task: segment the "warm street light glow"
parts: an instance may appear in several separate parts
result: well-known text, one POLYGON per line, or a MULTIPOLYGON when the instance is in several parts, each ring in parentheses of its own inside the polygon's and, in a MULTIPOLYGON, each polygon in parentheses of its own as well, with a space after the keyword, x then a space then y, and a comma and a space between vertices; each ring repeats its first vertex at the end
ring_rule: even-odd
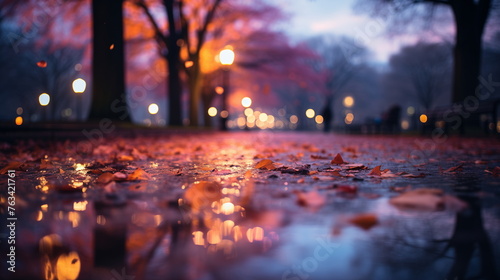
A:
POLYGON ((292 115, 291 117, 290 115, 289 121, 290 119, 290 123, 295 124, 298 122, 298 117, 296 115, 292 115))
POLYGON ((86 87, 86 82, 82 78, 78 78, 74 80, 72 84, 73 91, 76 93, 83 93, 85 91, 86 87))
POLYGON ((20 116, 19 116, 15 118, 15 124, 19 126, 22 125, 23 121, 23 118, 20 116))
POLYGON ((148 106, 148 112, 152 115, 154 115, 158 113, 159 111, 159 106, 157 104, 153 103, 148 106))
POLYGON ((50 95, 46 93, 41 93, 43 94, 40 94, 39 98, 39 102, 41 106, 47 106, 50 102, 50 95))
POLYGON ((268 115, 265 113, 261 113, 259 116, 259 120, 262 122, 266 122, 268 119, 268 115))
POLYGON ((247 108, 251 106, 252 102, 251 98, 247 97, 243 97, 245 98, 242 98, 241 103, 243 107, 247 108))
POLYGON ((403 130, 407 130, 409 127, 409 121, 405 120, 404 119, 401 123, 401 127, 403 130))
POLYGON ((427 115, 423 114, 421 114, 419 118, 420 122, 425 123, 429 120, 428 119, 427 115))
POLYGON ((315 114, 315 111, 312 109, 307 109, 305 114, 307 114, 305 115, 309 118, 314 118, 315 114))
POLYGON ((208 115, 211 117, 215 117, 217 114, 217 109, 214 107, 210 107, 208 110, 208 115))
POLYGON ((352 107, 354 104, 354 98, 350 96, 346 96, 343 101, 344 106, 348 108, 352 107))
POLYGON ((324 121, 324 120, 323 116, 319 115, 318 114, 315 118, 316 123, 318 124, 322 124, 324 121))
POLYGON ((224 111, 221 111, 220 115, 222 118, 226 118, 230 115, 229 114, 227 110, 222 110, 224 111))
POLYGON ((346 113, 345 122, 346 124, 350 124, 352 123, 354 119, 354 115, 352 113, 348 113, 347 115, 346 113))
POLYGON ((219 54, 219 60, 222 65, 224 65, 228 66, 233 64, 235 57, 233 50, 227 48, 227 49, 222 50, 219 54))

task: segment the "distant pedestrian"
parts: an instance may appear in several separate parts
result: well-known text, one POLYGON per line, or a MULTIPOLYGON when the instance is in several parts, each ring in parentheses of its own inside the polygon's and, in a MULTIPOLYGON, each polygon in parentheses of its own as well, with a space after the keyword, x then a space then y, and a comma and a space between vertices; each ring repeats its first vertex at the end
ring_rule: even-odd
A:
POLYGON ((329 132, 331 125, 331 124, 333 121, 333 112, 331 108, 331 98, 327 98, 326 103, 323 109, 321 114, 323 117, 323 125, 324 123, 323 129, 325 133, 329 132))

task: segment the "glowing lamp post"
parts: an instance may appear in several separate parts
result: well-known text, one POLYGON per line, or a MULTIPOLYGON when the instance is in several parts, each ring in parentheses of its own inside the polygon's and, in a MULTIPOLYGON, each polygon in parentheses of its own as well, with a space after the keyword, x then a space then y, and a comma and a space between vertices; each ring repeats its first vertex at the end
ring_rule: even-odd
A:
POLYGON ((155 103, 151 103, 148 107, 148 111, 152 118, 153 119, 152 122, 156 124, 155 125, 158 123, 157 118, 157 116, 155 119, 155 114, 156 116, 159 111, 159 106, 155 103))
POLYGON ((229 93, 230 77, 229 78, 230 72, 230 66, 234 63, 235 56, 234 52, 230 48, 226 48, 219 53, 219 60, 223 68, 223 86, 224 90, 222 94, 222 108, 220 121, 221 123, 221 130, 227 130, 227 120, 229 117, 227 103, 227 98, 229 93))
POLYGON ((83 94, 86 88, 86 84, 85 80, 81 78, 78 78, 73 81, 72 86, 73 90, 77 96, 78 103, 76 107, 76 117, 78 121, 79 115, 81 115, 83 119, 83 94), (78 108, 80 108, 80 114, 78 112, 78 108))

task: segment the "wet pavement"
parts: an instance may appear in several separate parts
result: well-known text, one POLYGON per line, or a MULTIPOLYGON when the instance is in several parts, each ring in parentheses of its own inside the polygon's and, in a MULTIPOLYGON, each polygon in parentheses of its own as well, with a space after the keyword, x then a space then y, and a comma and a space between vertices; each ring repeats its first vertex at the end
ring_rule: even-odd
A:
POLYGON ((204 132, 126 137, 111 137, 106 139, 55 141, 19 141, 0 144, 1 208, 2 219, 7 225, 1 229, 1 279, 204 279, 499 279, 500 252, 500 142, 496 139, 438 139, 395 136, 363 136, 310 133, 241 132, 237 133, 204 132))

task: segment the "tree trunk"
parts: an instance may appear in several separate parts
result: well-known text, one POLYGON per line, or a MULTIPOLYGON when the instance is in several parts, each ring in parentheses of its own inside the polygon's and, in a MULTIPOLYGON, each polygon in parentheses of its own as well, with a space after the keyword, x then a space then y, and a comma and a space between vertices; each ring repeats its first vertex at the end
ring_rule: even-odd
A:
POLYGON ((491 6, 491 0, 482 0, 477 3, 474 1, 459 1, 453 1, 452 8, 455 19, 456 29, 456 41, 454 49, 453 84, 452 91, 452 101, 455 103, 462 103, 467 96, 471 96, 475 94, 475 90, 478 85, 478 77, 480 73, 480 68, 482 49, 482 37, 485 25, 491 6))
POLYGON ((168 88, 169 110, 169 124, 173 126, 182 126, 182 102, 181 98, 182 94, 182 86, 180 76, 180 47, 177 43, 181 37, 177 28, 178 20, 176 14, 173 0, 164 1, 164 3, 168 17, 169 29, 169 37, 166 43, 168 51, 166 55, 168 71, 168 88))
POLYGON ((93 26, 93 63, 92 67, 93 75, 93 93, 90 114, 89 118, 93 120, 100 120, 106 118, 117 121, 131 122, 130 116, 126 101, 124 68, 124 51, 123 28, 122 0, 92 0, 93 26))

